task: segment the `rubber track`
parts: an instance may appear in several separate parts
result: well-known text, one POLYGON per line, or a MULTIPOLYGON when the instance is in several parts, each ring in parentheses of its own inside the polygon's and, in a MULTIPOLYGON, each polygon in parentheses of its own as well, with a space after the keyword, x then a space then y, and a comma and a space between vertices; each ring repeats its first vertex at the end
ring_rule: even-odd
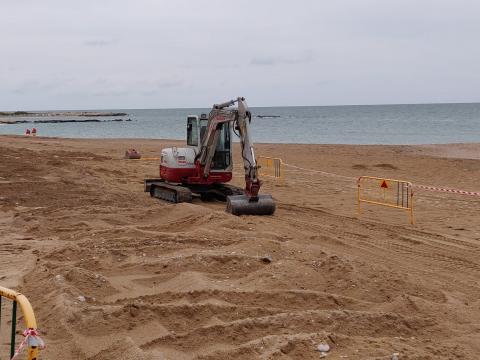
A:
POLYGON ((170 202, 175 203, 188 202, 192 203, 192 195, 191 191, 187 188, 180 186, 178 186, 162 183, 151 184, 150 195, 153 197, 170 202))

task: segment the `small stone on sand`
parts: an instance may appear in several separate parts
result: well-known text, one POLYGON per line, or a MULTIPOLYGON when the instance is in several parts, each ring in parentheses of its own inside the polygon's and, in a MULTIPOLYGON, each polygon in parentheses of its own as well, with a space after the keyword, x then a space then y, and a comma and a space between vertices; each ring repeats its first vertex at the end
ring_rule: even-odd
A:
POLYGON ((330 350, 330 346, 326 343, 322 343, 317 346, 317 350, 321 352, 328 352, 330 350))

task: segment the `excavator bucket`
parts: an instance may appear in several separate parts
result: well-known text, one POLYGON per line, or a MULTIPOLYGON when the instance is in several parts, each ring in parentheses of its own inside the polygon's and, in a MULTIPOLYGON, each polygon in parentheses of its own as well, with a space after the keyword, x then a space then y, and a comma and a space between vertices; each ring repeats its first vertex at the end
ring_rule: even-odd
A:
POLYGON ((235 195, 233 196, 228 196, 227 200, 227 204, 226 211, 234 215, 272 215, 275 211, 276 206, 274 201, 271 195, 259 195, 258 200, 254 201, 250 200, 247 196, 243 195, 235 195))

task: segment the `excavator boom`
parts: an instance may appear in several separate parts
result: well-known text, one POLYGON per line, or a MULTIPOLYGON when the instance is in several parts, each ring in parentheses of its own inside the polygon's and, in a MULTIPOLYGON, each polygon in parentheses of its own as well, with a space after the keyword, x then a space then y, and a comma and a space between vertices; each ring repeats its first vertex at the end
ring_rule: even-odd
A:
POLYGON ((199 162, 203 169, 203 174, 206 178, 209 174, 211 163, 215 152, 215 148, 218 141, 218 135, 222 124, 228 122, 234 123, 234 128, 238 131, 245 174, 245 194, 230 196, 227 199, 227 212, 237 215, 249 214, 254 215, 269 215, 274 213, 275 209, 275 203, 270 195, 258 195, 262 183, 258 177, 258 168, 256 160, 252 141, 250 136, 249 125, 251 121, 251 115, 247 103, 243 97, 239 97, 235 100, 231 100, 221 104, 214 105, 209 115, 209 119, 207 127, 207 133, 204 139, 199 156, 199 162), (235 105, 236 103, 238 107, 231 107, 235 105))

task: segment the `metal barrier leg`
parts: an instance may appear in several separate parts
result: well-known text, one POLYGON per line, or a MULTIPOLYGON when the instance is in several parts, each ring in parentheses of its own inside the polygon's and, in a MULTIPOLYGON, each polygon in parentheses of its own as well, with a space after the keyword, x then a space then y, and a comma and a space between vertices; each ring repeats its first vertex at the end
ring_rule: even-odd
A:
POLYGON ((12 317, 11 336, 10 353, 10 357, 11 359, 14 355, 15 353, 15 349, 16 327, 16 318, 17 306, 17 302, 15 301, 13 301, 12 310, 12 317))
POLYGON ((414 207, 413 196, 413 190, 411 190, 410 207, 410 215, 411 225, 413 225, 415 224, 413 208, 414 207))
POLYGON ((357 195, 357 209, 359 216, 361 213, 361 209, 360 192, 360 184, 358 184, 357 195))

